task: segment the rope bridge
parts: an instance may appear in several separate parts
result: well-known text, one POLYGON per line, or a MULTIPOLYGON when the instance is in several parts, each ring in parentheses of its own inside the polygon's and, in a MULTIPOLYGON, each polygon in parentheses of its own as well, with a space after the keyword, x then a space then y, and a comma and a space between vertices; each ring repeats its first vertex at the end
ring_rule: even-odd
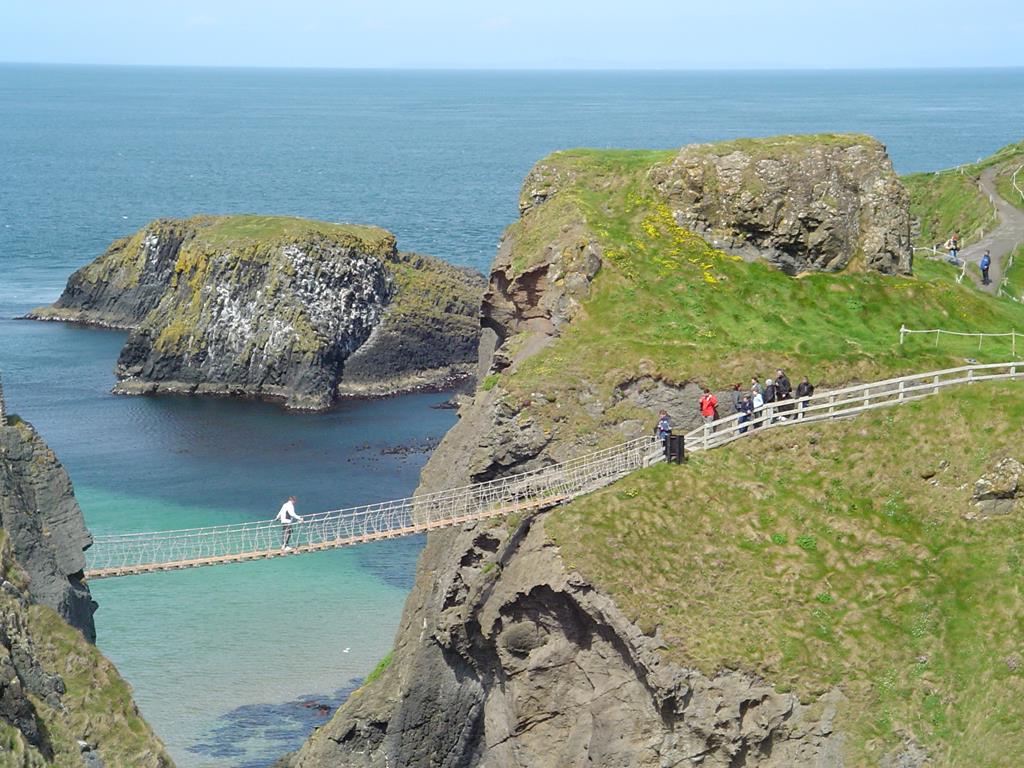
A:
MULTIPOLYGON (((272 520, 158 532, 98 536, 87 554, 86 578, 93 579, 245 561, 330 549, 410 535, 500 516, 548 508, 610 484, 636 470, 663 460, 662 446, 651 437, 643 437, 603 450, 536 470, 446 491, 309 515, 292 527, 291 550, 281 549, 282 526, 272 520)), ((1012 380, 1024 377, 1024 361, 967 366, 901 377, 817 393, 807 398, 768 404, 748 422, 736 414, 692 430, 683 437, 688 451, 708 450, 764 430, 853 416, 870 410, 919 400, 948 387, 989 380, 1012 380)))
POLYGON ((282 549, 282 525, 273 521, 259 521, 179 530, 98 536, 87 553, 86 579, 94 579, 243 561, 324 550, 410 535, 480 520, 550 507, 611 483, 629 473, 662 459, 660 444, 652 438, 646 437, 533 471, 450 490, 304 516, 302 522, 293 524, 289 550, 282 549))

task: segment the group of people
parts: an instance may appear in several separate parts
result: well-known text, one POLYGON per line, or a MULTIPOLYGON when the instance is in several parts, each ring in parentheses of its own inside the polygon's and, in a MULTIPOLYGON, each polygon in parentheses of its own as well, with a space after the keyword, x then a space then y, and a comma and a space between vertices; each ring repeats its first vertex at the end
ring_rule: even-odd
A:
MULTIPOLYGON (((948 252, 948 262, 958 266, 960 265, 959 254, 961 247, 960 239, 958 233, 954 232, 942 247, 948 252)), ((987 286, 991 284, 989 273, 991 265, 991 256, 989 250, 986 249, 979 262, 979 266, 982 276, 982 284, 987 286)))
MULTIPOLYGON (((733 385, 733 403, 736 411, 740 414, 738 422, 744 425, 753 421, 752 428, 756 428, 763 423, 769 423, 773 413, 781 419, 791 418, 795 403, 786 401, 801 400, 806 401, 815 391, 807 376, 804 376, 794 390, 788 377, 782 369, 777 369, 775 380, 767 378, 762 386, 757 377, 752 378, 749 393, 743 395, 741 384, 733 385), (760 414, 769 405, 767 420, 760 418, 755 421, 755 416, 760 414)), ((744 426, 740 430, 741 434, 747 432, 748 427, 744 426)))
MULTIPOLYGON (((782 369, 778 369, 775 378, 767 378, 762 385, 757 377, 752 377, 749 392, 744 392, 741 384, 733 384, 732 397, 734 409, 739 415, 738 420, 741 434, 777 419, 795 418, 793 411, 799 401, 806 401, 814 392, 814 388, 805 375, 794 390, 788 377, 782 369)), ((710 427, 719 417, 717 396, 705 387, 698 404, 698 409, 705 425, 710 427)), ((666 410, 661 410, 655 430, 655 436, 664 443, 672 432, 671 420, 666 410)))

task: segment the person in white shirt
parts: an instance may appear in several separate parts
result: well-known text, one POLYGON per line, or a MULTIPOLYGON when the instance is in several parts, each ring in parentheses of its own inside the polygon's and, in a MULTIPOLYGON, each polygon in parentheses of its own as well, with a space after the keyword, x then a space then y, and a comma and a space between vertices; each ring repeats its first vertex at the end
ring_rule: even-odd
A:
POLYGON ((302 517, 296 514, 295 507, 296 497, 290 496, 287 501, 283 504, 274 521, 282 523, 282 542, 281 549, 288 552, 293 548, 289 546, 292 531, 293 523, 298 522, 302 522, 302 517))

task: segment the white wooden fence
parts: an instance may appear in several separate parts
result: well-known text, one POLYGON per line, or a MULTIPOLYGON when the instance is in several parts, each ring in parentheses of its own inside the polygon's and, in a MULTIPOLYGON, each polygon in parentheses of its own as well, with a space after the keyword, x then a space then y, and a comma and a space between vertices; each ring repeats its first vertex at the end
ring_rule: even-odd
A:
POLYGON ((949 387, 983 381, 1012 380, 1024 378, 1024 362, 971 365, 883 380, 815 394, 809 397, 767 404, 747 422, 744 414, 736 414, 696 428, 684 436, 687 451, 708 450, 728 443, 747 435, 758 434, 768 429, 847 417, 868 411, 922 399, 949 387))

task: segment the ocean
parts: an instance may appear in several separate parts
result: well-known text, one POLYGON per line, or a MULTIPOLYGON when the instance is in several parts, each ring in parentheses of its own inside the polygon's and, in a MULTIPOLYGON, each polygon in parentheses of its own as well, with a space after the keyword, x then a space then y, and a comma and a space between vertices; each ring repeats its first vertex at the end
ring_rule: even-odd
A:
MULTIPOLYGON (((904 173, 956 166, 1024 137, 1024 70, 813 72, 457 72, 180 69, 0 65, 0 366, 10 410, 33 422, 67 466, 90 527, 97 533, 203 525, 271 517, 285 496, 297 494, 300 514, 408 494, 431 448, 456 419, 452 412, 435 408, 447 394, 417 394, 386 400, 347 401, 328 415, 295 415, 263 403, 177 398, 120 398, 108 394, 123 333, 13 320, 18 314, 56 298, 70 272, 98 256, 110 242, 160 217, 239 212, 287 214, 379 225, 395 231, 401 246, 486 271, 503 228, 516 217, 519 186, 532 164, 551 151, 572 147, 677 147, 686 143, 782 133, 841 131, 869 132, 887 144, 897 170, 904 173)), ((423 541, 410 539, 300 557, 96 582, 98 644, 132 684, 139 705, 182 768, 256 768, 295 748, 325 716, 313 703, 335 707, 388 651, 423 541)))

